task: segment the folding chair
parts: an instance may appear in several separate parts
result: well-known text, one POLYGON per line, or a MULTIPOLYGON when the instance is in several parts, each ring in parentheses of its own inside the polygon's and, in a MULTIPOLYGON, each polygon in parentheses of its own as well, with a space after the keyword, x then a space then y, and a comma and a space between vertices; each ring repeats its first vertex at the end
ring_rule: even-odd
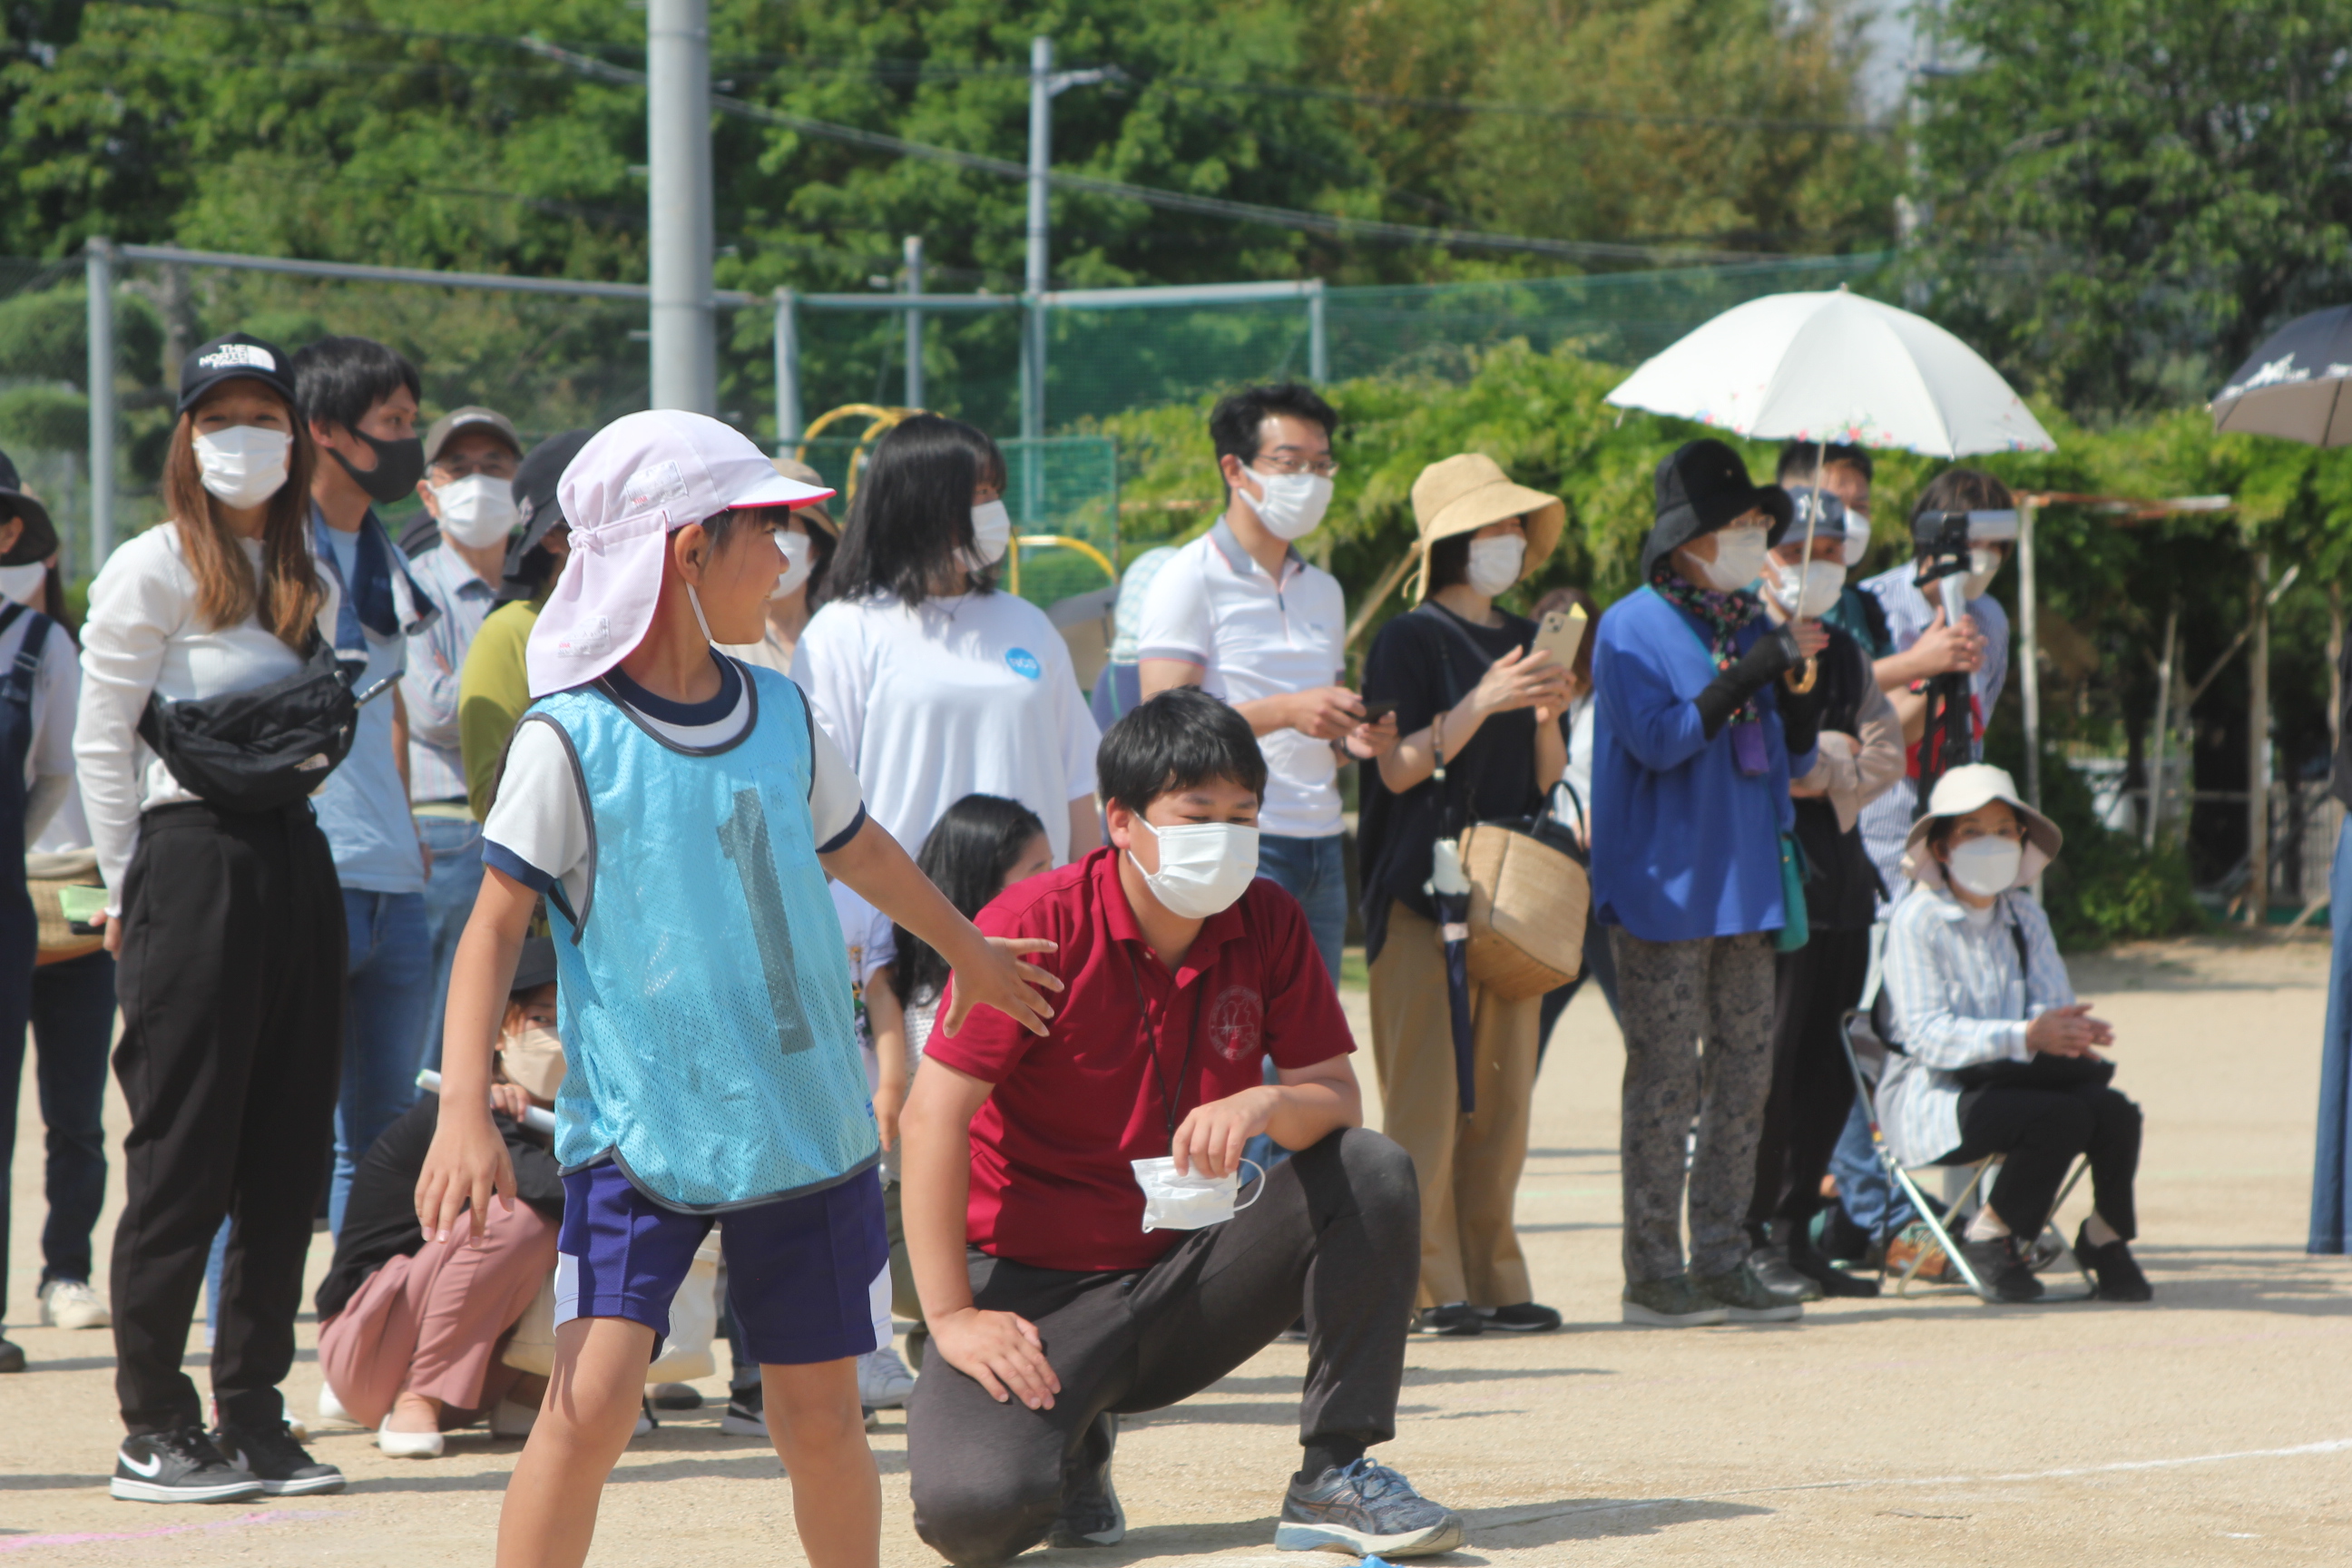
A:
MULTIPOLYGON (((1986 1282, 1978 1276, 1955 1239, 1969 1201, 1980 1191, 1986 1191, 2003 1157, 1996 1153, 1965 1166, 1970 1173, 1959 1194, 1940 1209, 1897 1159, 1884 1135, 1875 1100, 1891 1047, 1883 1037, 1877 1013, 1881 1000, 1878 943, 1874 936, 1870 973, 1861 1007, 1847 1012, 1841 1020, 1841 1037, 1876 1157, 1895 1189, 1906 1198, 1969 1290, 1985 1301, 1994 1300, 1986 1282)), ((2042 1233, 2029 1254, 2028 1264, 2037 1273, 2072 1253, 2056 1226, 2057 1213, 2087 1168, 2087 1159, 2078 1158, 2051 1207, 2042 1233)), ((1905 1269, 1895 1290, 1905 1296, 1929 1255, 1923 1248, 1905 1269)), ((2049 1300, 2091 1299, 2096 1284, 2085 1270, 2082 1295, 2051 1296, 2049 1300)), ((1884 1283, 1886 1237, 1882 1235, 1880 1279, 1884 1283)))

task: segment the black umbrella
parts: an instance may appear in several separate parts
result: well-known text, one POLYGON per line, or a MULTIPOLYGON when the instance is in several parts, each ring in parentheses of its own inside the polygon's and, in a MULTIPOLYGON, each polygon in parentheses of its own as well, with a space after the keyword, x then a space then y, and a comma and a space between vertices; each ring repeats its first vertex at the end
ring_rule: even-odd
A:
POLYGON ((1466 1117, 1475 1111, 1475 1048, 1466 963, 1469 894, 1466 890, 1459 893, 1432 892, 1433 901, 1440 924, 1449 994, 1451 1025, 1460 1113, 1466 1117))
POLYGON ((2321 447, 2352 444, 2352 396, 2345 396, 2347 382, 2352 382, 2352 306, 2337 306, 2304 315, 2275 332, 2235 372, 2210 405, 2217 431, 2263 434, 2321 447))

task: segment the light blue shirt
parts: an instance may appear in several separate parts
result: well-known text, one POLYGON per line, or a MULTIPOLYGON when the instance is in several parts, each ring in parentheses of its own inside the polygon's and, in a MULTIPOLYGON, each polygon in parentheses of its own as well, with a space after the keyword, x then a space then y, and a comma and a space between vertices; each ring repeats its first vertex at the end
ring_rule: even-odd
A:
MULTIPOLYGON (((1778 930, 1785 924, 1779 836, 1792 827, 1791 770, 1772 683, 1757 695, 1767 747, 1766 772, 1743 775, 1735 759, 1729 724, 1709 740, 1693 701, 1718 674, 1699 623, 1654 592, 1643 590, 1611 606, 1596 632, 1591 809, 1593 822, 1591 880, 1597 913, 1644 941, 1662 942, 1778 930)), ((1761 618, 1738 633, 1737 647, 1744 655, 1765 628, 1761 618)), ((1795 760, 1797 773, 1811 770, 1815 753, 1810 750, 1795 760)))
MULTIPOLYGON (((394 687, 389 685, 361 708, 357 731, 350 752, 312 799, 320 825, 327 838, 341 886, 349 890, 394 894, 423 893, 425 869, 393 745, 394 687)), ((397 633, 387 637, 363 627, 367 662, 353 685, 362 695, 386 679, 394 681, 404 668, 407 638, 397 633)), ((339 589, 351 580, 356 560, 358 535, 327 528, 331 559, 320 563, 333 574, 339 589)), ((404 583, 406 574, 394 567, 394 583, 404 583)), ((367 526, 382 527, 370 512, 367 526)))
POLYGON ((467 790, 459 737, 458 709, 459 679, 468 648, 497 600, 497 586, 485 581, 445 542, 414 563, 415 576, 423 598, 441 612, 430 625, 407 638, 407 671, 400 685, 409 726, 409 798, 418 802, 466 800, 467 790))
POLYGON ((1893 916, 1883 962, 1901 1054, 1892 1054, 1876 1098, 1880 1124, 1895 1155, 1908 1169, 1932 1163, 1960 1145, 1958 1069, 1998 1061, 2029 1061, 2033 1054, 2026 1044, 2027 1023, 2045 1012, 2074 1003, 2070 978, 2042 908, 2022 890, 2001 894, 1984 925, 1969 921, 1967 908, 1948 890, 1916 886, 1893 916), (2012 926, 2022 935, 2029 963, 2021 972, 2012 926))

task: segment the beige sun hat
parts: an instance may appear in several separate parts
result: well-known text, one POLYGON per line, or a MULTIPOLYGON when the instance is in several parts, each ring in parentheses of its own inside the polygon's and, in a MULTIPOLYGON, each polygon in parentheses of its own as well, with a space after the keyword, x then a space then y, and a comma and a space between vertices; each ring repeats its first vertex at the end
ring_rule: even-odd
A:
POLYGON ((1426 466, 1411 488, 1423 569, 1416 574, 1415 602, 1426 598, 1428 550, 1438 541, 1517 517, 1526 517, 1527 550, 1520 577, 1531 575, 1554 550, 1565 523, 1566 505, 1559 498, 1515 484, 1493 458, 1468 452, 1426 466))
POLYGON ((1996 765, 1979 763, 1954 768, 1941 776, 1930 796, 1928 809, 1913 826, 1906 841, 1901 868, 1920 886, 1941 890, 1947 886, 1943 867, 1927 848, 1928 834, 1937 820, 1963 816, 1997 800, 2009 804, 2025 826, 2026 842, 2015 886, 2022 887, 2038 879, 2060 852, 2063 834, 2049 817, 2023 803, 2009 773, 1996 765))
MULTIPOLYGON (((830 488, 814 467, 796 459, 780 457, 771 458, 771 464, 782 477, 818 488, 830 488)), ((824 505, 820 503, 795 509, 800 517, 821 525, 827 534, 837 540, 840 532, 839 525, 824 505)))

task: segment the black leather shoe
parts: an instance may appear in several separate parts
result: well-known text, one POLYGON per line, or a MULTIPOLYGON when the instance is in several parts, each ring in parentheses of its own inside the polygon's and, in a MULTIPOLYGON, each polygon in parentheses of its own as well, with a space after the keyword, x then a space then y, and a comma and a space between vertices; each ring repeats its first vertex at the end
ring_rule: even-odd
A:
POLYGON ((1496 1308, 1477 1308, 1485 1331, 1511 1333, 1540 1333, 1556 1331, 1562 1327, 1562 1316, 1557 1310, 1532 1302, 1526 1302, 1496 1308))
POLYGON ((1970 1268, 1984 1285, 1989 1300, 2006 1304, 2020 1304, 2041 1300, 2045 1289, 2021 1259, 2011 1237, 1985 1241, 1959 1241, 1959 1249, 1970 1268))
POLYGON ((1800 1226, 1789 1244, 1788 1258, 1790 1268, 1819 1285, 1822 1294, 1827 1298, 1872 1299, 1881 1294, 1878 1280, 1838 1268, 1812 1245, 1809 1227, 1800 1226))
POLYGON ((1416 1314, 1412 1326, 1412 1332, 1418 1335, 1445 1337, 1473 1337, 1483 1332, 1486 1325, 1479 1310, 1466 1303, 1457 1302, 1423 1309, 1416 1314))
POLYGON ((1790 1297, 1801 1302, 1821 1300, 1826 1292, 1818 1280, 1793 1267, 1790 1248, 1784 1245, 1768 1243, 1756 1248, 1748 1259, 1750 1269, 1760 1283, 1775 1294, 1790 1297))
POLYGON ((2079 1230, 2074 1245, 2074 1256, 2082 1267, 2095 1278, 2097 1300, 2122 1302, 2145 1302, 2153 1299, 2152 1286, 2133 1258, 2126 1242, 2120 1238, 2103 1247, 2089 1243, 2086 1226, 2079 1230))

